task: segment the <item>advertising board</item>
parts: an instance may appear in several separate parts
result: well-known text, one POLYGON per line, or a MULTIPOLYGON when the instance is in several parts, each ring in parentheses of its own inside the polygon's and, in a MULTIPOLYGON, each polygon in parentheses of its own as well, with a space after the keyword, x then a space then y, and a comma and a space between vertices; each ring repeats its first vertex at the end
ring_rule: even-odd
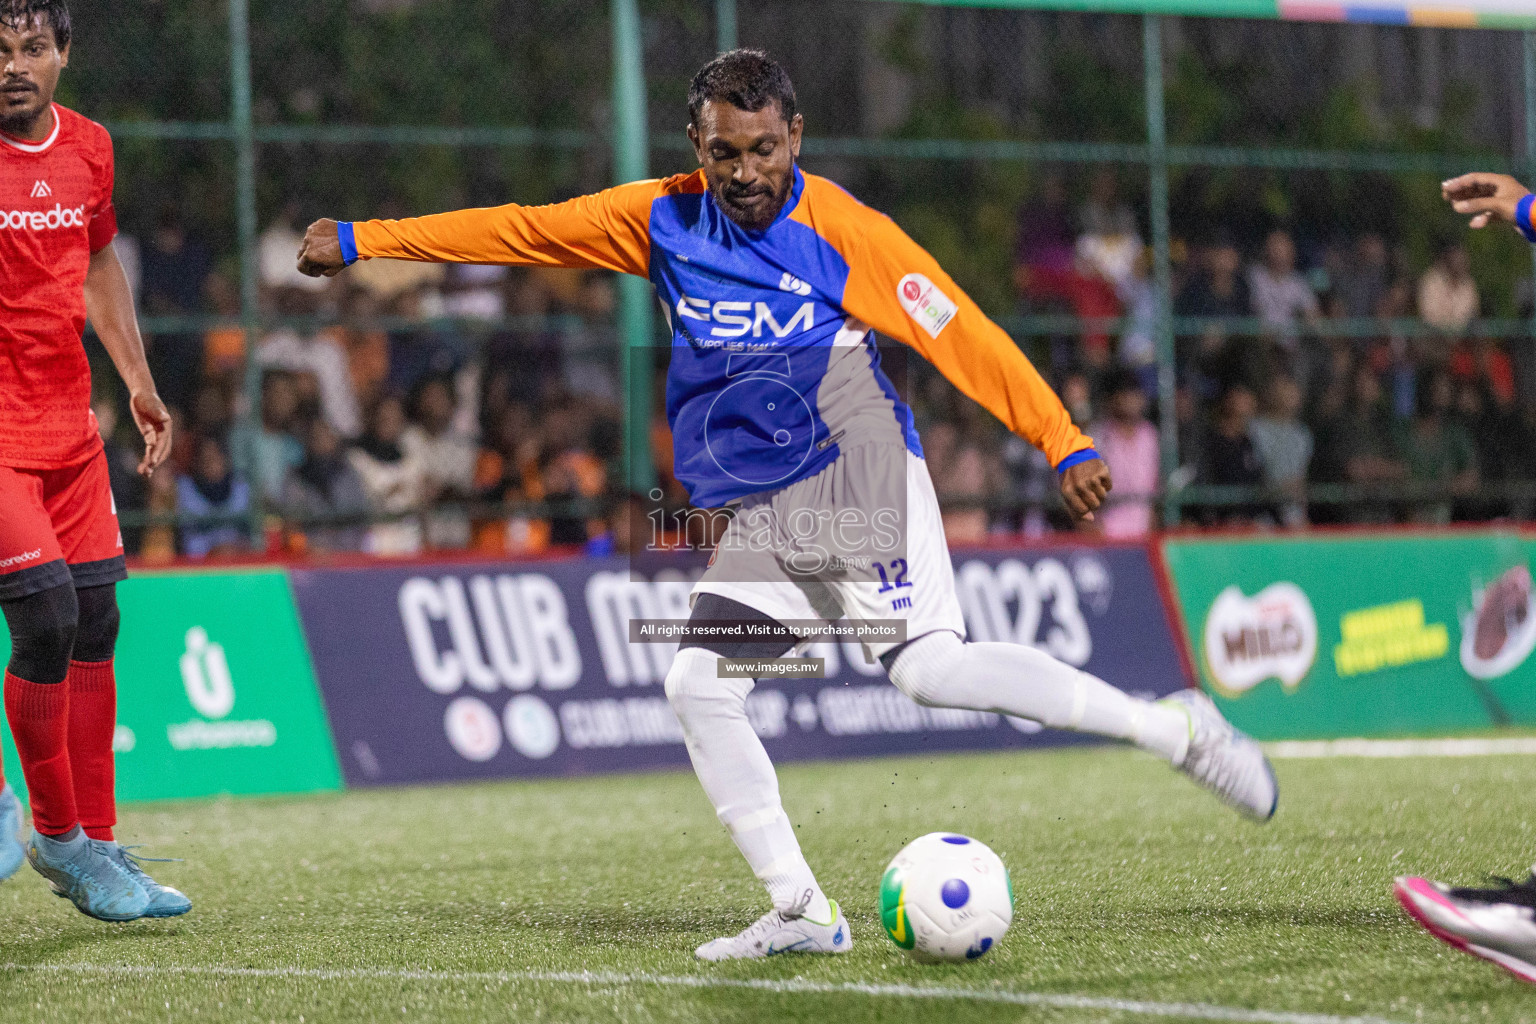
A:
MULTIPOLYGON (((552 775, 687 766, 687 752, 662 687, 675 645, 630 642, 630 619, 687 619, 691 576, 679 570, 636 581, 623 559, 295 570, 292 579, 347 783, 361 785, 455 779, 552 775)), ((1135 692, 1161 696, 1187 684, 1147 551, 1139 545, 956 552, 957 585, 972 639, 1030 643, 1135 692)), ((1008 747, 1072 740, 1068 734, 1043 733, 1035 724, 990 714, 919 707, 895 690, 855 642, 812 644, 804 656, 824 659, 825 679, 762 678, 748 700, 748 714, 772 756, 781 760, 1008 747)))

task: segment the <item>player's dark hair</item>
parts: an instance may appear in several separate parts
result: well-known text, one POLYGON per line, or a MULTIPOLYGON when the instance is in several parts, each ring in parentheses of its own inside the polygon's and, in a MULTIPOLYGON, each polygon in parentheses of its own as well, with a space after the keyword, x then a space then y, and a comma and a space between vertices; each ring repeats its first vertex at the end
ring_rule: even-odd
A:
POLYGON ((21 31, 31 27, 34 23, 51 26, 57 46, 61 50, 69 44, 72 33, 71 16, 65 0, 0 0, 0 23, 14 30, 21 31))
POLYGON ((777 61, 761 49, 739 48, 719 55, 707 64, 694 76, 688 92, 688 107, 691 121, 696 124, 705 101, 723 101, 748 112, 760 111, 770 103, 776 103, 786 122, 792 122, 796 112, 795 92, 787 72, 777 61))

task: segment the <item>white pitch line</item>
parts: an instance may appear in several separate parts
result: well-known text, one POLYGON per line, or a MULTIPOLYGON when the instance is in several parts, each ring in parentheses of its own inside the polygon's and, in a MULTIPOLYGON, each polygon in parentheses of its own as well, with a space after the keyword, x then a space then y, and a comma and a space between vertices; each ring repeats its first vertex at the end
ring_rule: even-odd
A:
POLYGON ((695 975, 678 976, 594 971, 459 972, 391 969, 342 969, 272 968, 0 963, 0 972, 31 972, 111 977, 200 976, 227 978, 263 978, 323 981, 382 980, 440 982, 543 983, 603 986, 648 986, 705 989, 737 989, 790 994, 851 994, 885 998, 941 1000, 1099 1011, 1157 1017, 1179 1017, 1250 1024, 1398 1024, 1382 1018, 1252 1009, 1200 1003, 1173 1003, 1068 994, 1022 992, 999 989, 900 985, 857 982, 819 982, 801 979, 745 979, 695 975))
POLYGON ((1347 757, 1372 758, 1451 757, 1536 754, 1536 737, 1506 737, 1502 738, 1482 738, 1386 740, 1357 738, 1319 741, 1283 741, 1264 744, 1264 749, 1272 759, 1301 759, 1347 757))

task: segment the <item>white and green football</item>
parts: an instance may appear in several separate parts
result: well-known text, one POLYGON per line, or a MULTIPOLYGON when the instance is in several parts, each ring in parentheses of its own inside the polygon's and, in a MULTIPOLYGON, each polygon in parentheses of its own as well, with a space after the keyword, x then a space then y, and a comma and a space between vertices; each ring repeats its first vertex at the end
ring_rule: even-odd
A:
POLYGON ((915 839, 899 852, 883 874, 880 895, 881 922, 887 935, 895 944, 923 961, 973 961, 985 954, 1000 941, 1013 920, 1011 880, 1003 862, 988 846, 972 838, 953 833, 935 832, 915 839))

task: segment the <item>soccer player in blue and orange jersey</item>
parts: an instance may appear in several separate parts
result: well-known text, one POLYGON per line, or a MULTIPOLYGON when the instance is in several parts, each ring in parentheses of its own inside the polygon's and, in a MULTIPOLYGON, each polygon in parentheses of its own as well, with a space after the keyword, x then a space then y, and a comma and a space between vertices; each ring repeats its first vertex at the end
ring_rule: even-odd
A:
MULTIPOLYGON (((170 451, 171 421, 149 374, 126 276, 114 252, 113 157, 110 137, 100 125, 51 101, 69 54, 71 18, 63 0, 0 0, 0 332, 0 604, 11 636, 11 655, 4 677, 5 710, 26 779, 34 826, 24 854, 55 890, 88 915, 110 921, 186 913, 191 903, 177 891, 155 884, 115 841, 113 741, 116 705, 113 659, 119 622, 114 586, 127 575, 102 441, 90 405, 90 373, 81 334, 87 315, 130 392, 130 411, 147 445, 139 472, 150 475, 170 451)), ((15 798, 8 786, 0 794, 0 878, 20 867, 15 798)))
POLYGON ((842 953, 852 944, 847 922, 816 881, 782 808, 774 768, 745 711, 753 680, 722 675, 722 658, 782 656, 805 634, 796 622, 846 620, 872 626, 863 644, 901 691, 922 705, 995 712, 1130 741, 1165 758, 1249 813, 1268 819, 1278 795, 1265 757, 1194 690, 1158 703, 1142 702, 1027 645, 967 642, 936 499, 911 415, 882 369, 875 331, 914 348, 960 389, 1045 453, 1059 471, 1063 496, 1076 517, 1089 519, 1111 488, 1108 469, 1021 351, 893 221, 797 165, 804 123, 784 68, 758 50, 723 53, 699 72, 690 88, 688 133, 701 167, 696 173, 630 184, 548 207, 507 206, 396 221, 316 222, 307 233, 299 268, 310 274, 333 274, 360 257, 609 269, 649 278, 673 330, 666 403, 674 439, 674 472, 699 508, 734 508, 734 515, 693 595, 693 622, 736 624, 742 636, 687 639, 668 673, 665 686, 705 793, 774 904, 747 930, 700 946, 705 959, 760 957, 786 951, 842 953))
MULTIPOLYGON (((1497 964, 1522 980, 1536 984, 1536 867, 1524 881, 1508 879, 1487 888, 1456 888, 1421 877, 1402 876, 1395 880, 1394 892, 1408 914, 1445 943, 1497 964)), ((1514 178, 1505 174, 1471 173, 1442 183, 1442 194, 1457 213, 1469 216, 1471 228, 1480 229, 1497 220, 1511 224, 1530 242, 1536 245, 1536 195, 1514 178)), ((1529 615, 1530 593, 1518 592, 1509 606, 1529 615)))

